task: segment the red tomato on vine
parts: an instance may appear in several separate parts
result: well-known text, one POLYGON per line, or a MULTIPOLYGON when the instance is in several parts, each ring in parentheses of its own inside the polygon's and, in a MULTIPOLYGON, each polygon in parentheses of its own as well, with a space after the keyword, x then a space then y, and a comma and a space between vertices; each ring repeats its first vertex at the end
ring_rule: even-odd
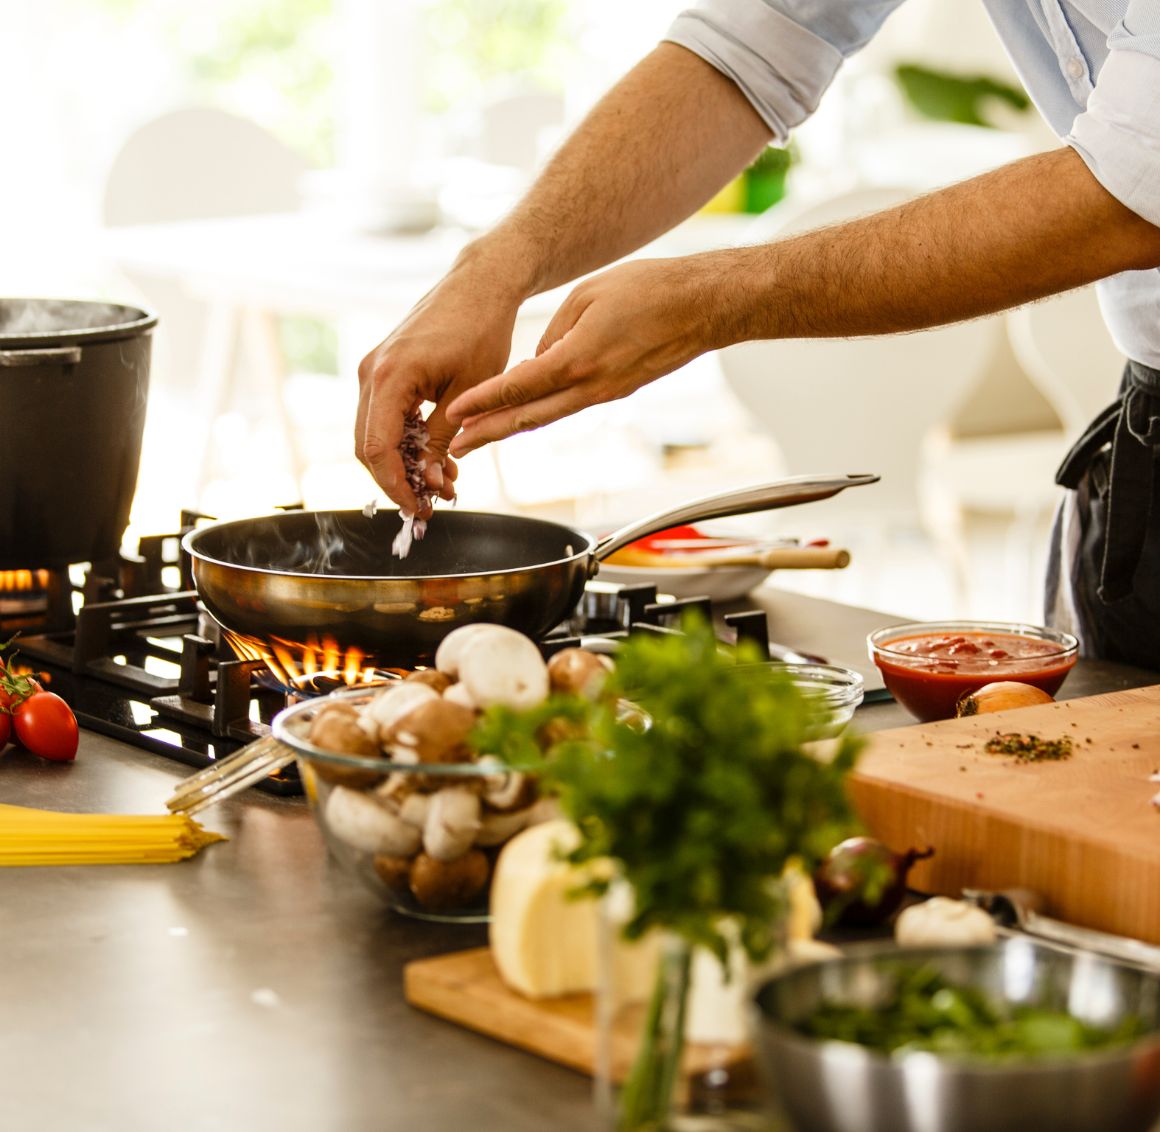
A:
POLYGON ((46 692, 36 680, 26 675, 13 673, 0 658, 0 750, 4 747, 13 733, 16 740, 34 755, 53 761, 72 761, 75 757, 79 741, 79 731, 74 714, 65 701, 54 693, 46 692))
POLYGON ((71 709, 61 697, 51 692, 37 691, 11 708, 12 727, 17 741, 33 754, 51 761, 72 761, 76 755, 79 739, 78 725, 71 709))

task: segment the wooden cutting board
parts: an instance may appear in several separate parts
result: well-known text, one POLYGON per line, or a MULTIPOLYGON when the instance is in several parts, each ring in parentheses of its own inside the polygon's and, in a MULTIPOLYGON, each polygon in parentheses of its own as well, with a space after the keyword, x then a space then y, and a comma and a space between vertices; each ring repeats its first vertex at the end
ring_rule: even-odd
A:
MULTIPOLYGON (((404 967, 404 997, 409 1004, 496 1039, 590 1075, 594 1073, 597 1045, 593 995, 575 994, 549 1000, 531 1000, 510 990, 503 982, 486 947, 411 962, 404 967)), ((734 1089, 749 1084, 754 1073, 749 1051, 743 1047, 727 1047, 689 1043, 685 1049, 684 1072, 695 1088, 698 1078, 715 1069, 729 1069, 734 1089)), ((642 1024, 644 1004, 620 1011, 613 1027, 610 1054, 612 1080, 622 1083, 633 1061, 642 1024)))
POLYGON ((872 735, 851 782, 854 804, 872 834, 897 850, 933 845, 936 855, 914 868, 909 881, 916 890, 959 897, 964 888, 1028 887, 1047 899, 1047 914, 1083 925, 1160 943, 1160 811, 1150 803, 1160 784, 1148 780, 1160 767, 1160 685, 1004 712, 884 731, 872 735), (1071 736, 1075 753, 1066 761, 1019 764, 1009 757, 984 753, 984 743, 997 732, 1034 733, 1045 739, 1071 736))

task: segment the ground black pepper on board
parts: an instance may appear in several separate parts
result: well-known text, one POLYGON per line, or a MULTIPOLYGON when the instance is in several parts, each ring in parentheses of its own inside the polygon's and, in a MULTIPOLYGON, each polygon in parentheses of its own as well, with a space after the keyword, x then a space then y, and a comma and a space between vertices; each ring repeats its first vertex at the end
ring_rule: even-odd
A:
POLYGON ((1071 738, 1067 736, 1056 739, 1044 739, 1034 734, 1008 733, 998 733, 984 744, 987 753, 1011 756, 1020 762, 1058 761, 1071 757, 1073 746, 1071 738))

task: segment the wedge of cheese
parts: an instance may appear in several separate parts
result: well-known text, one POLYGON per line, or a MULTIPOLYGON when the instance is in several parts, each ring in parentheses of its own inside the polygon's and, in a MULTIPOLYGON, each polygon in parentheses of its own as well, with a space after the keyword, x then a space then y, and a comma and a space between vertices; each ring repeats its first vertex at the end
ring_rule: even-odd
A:
POLYGON ((592 897, 569 897, 584 882, 585 874, 559 857, 575 848, 579 840, 578 830, 568 821, 556 820, 531 827, 509 841, 497 860, 492 881, 490 940, 491 952, 500 975, 510 988, 527 997, 537 999, 593 990, 597 986, 598 902, 592 897))
MULTIPOLYGON (((603 929, 599 902, 591 896, 577 897, 572 894, 594 876, 609 874, 610 864, 599 861, 578 869, 559 858, 579 844, 578 830, 568 821, 556 820, 531 827, 509 841, 497 860, 492 880, 490 942, 492 957, 506 985, 528 998, 539 999, 595 991, 600 980, 599 947, 603 929)), ((621 1003, 648 996, 657 954, 651 940, 629 945, 611 931, 612 984, 621 1003)))

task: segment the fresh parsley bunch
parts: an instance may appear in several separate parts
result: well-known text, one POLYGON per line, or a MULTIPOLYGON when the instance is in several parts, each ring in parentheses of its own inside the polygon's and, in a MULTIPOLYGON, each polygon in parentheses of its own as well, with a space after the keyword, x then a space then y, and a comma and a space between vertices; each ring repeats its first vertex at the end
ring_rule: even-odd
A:
MULTIPOLYGON (((620 650, 604 696, 597 703, 557 696, 532 713, 490 712, 477 733, 478 749, 493 751, 514 765, 535 766, 583 836, 569 859, 575 864, 610 857, 635 893, 635 914, 625 926, 625 936, 635 938, 658 926, 727 959, 729 923, 753 960, 765 958, 775 943, 781 909, 778 880, 791 857, 810 867, 849 832, 853 821, 843 782, 855 759, 858 742, 844 735, 831 759, 819 760, 804 747, 821 723, 819 705, 803 696, 787 676, 763 664, 755 646, 725 649, 702 618, 690 616, 681 635, 633 635, 620 650), (543 754, 546 726, 569 733, 543 754), (625 716, 624 702, 638 705, 648 718, 625 716)), ((594 881, 591 887, 600 891, 608 881, 594 881)))

